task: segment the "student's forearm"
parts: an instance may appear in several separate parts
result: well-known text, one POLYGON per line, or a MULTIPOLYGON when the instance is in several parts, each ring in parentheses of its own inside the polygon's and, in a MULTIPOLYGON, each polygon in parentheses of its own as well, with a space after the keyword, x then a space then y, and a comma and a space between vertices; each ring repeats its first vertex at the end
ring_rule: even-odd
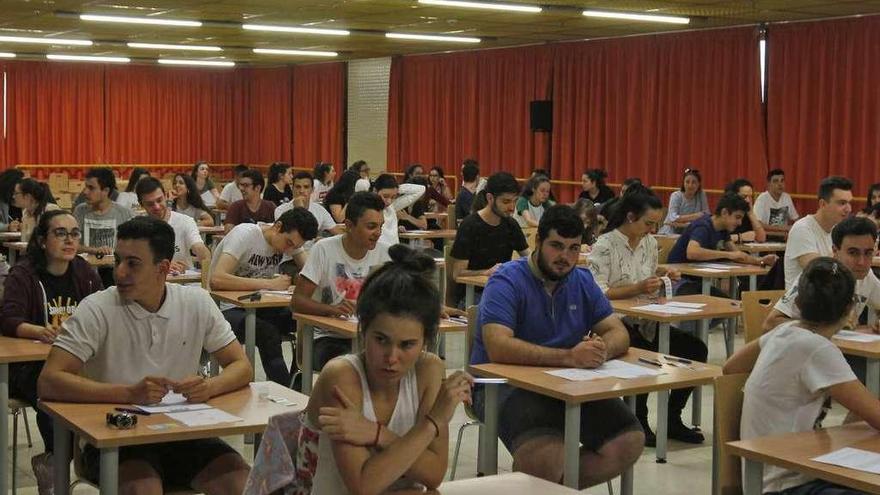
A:
POLYGON ((644 292, 639 284, 637 283, 607 289, 606 293, 606 297, 611 300, 620 299, 626 299, 638 296, 644 292))
MULTIPOLYGON (((424 452, 435 438, 435 428, 431 422, 423 418, 414 425, 409 432, 384 450, 370 457, 362 466, 357 486, 359 487, 355 493, 362 495, 369 495, 382 493, 392 484, 412 468, 418 452, 424 452)), ((442 480, 443 473, 429 477, 434 479, 419 480, 430 489, 436 488, 442 480)))
POLYGON ((706 261, 722 259, 731 259, 731 251, 714 250, 702 248, 695 248, 697 249, 688 248, 686 255, 687 255, 688 260, 699 261, 706 261))
POLYGON ((678 216, 674 221, 676 223, 687 223, 700 218, 705 214, 701 212, 696 213, 688 214, 678 216))
POLYGON ((510 336, 492 338, 491 344, 487 342, 485 346, 491 362, 495 363, 534 366, 572 366, 572 352, 568 349, 560 349, 541 346, 510 336))
POLYGON ((133 402, 130 389, 127 385, 100 383, 79 375, 63 371, 47 372, 42 373, 38 381, 38 393, 40 397, 46 400, 66 402, 126 403, 133 402))
POLYGON ((606 353, 607 359, 612 359, 621 356, 627 352, 630 344, 628 332, 624 329, 621 331, 617 331, 607 332, 601 336, 606 346, 606 353))
POLYGON ((211 290, 257 290, 270 288, 270 279, 248 278, 240 277, 226 273, 216 273, 211 278, 211 290))
POLYGON ((29 323, 22 323, 17 326, 16 331, 16 335, 18 338, 29 339, 40 339, 41 336, 45 328, 41 326, 29 323))
MULTIPOLYGON (((448 461, 445 456, 440 456, 430 448, 423 451, 405 474, 407 478, 420 482, 427 485, 429 480, 434 480, 438 475, 442 477, 445 472, 445 468, 448 461)), ((401 438, 393 432, 386 428, 382 428, 378 445, 382 449, 386 449, 392 444, 401 438)), ((447 439, 448 437, 448 426, 447 429, 447 439)))
POLYGON ((252 380, 254 375, 250 364, 247 359, 232 362, 223 368, 221 373, 215 377, 209 378, 214 389, 215 395, 220 395, 237 390, 245 386, 252 380))
POLYGON ((310 297, 294 294, 292 297, 292 307, 294 312, 320 316, 332 316, 335 314, 333 306, 317 302, 310 297))

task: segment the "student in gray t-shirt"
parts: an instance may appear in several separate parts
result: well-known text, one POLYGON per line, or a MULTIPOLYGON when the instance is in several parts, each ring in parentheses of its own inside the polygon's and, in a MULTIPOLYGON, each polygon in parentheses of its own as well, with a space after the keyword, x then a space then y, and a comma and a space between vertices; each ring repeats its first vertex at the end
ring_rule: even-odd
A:
POLYGON ((74 210, 74 215, 82 231, 82 238, 81 251, 91 254, 112 254, 115 246, 117 226, 133 217, 132 211, 115 203, 110 199, 112 194, 116 189, 115 176, 110 168, 93 168, 85 175, 85 186, 83 192, 86 198, 86 202, 77 206, 74 210))

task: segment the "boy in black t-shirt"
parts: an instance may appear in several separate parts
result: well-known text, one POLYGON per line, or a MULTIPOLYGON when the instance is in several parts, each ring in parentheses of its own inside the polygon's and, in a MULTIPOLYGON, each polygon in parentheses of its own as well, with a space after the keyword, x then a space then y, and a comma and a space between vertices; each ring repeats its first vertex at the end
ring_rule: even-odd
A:
MULTIPOLYGON (((464 276, 491 275, 500 264, 511 260, 513 251, 517 251, 522 256, 528 256, 528 245, 523 231, 512 217, 520 189, 516 180, 510 173, 500 172, 489 177, 485 190, 487 205, 476 213, 465 218, 459 227, 451 253, 453 279, 464 276)), ((459 286, 457 290, 456 299, 461 300, 464 294, 463 287, 459 286)))

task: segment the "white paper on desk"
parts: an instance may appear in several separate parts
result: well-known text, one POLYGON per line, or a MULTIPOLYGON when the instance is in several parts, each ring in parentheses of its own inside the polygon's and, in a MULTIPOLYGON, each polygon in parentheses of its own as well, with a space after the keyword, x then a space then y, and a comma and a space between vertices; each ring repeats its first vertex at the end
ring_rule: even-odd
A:
POLYGON ((620 360, 612 360, 604 363, 601 367, 593 369, 566 369, 545 371, 545 373, 569 380, 574 381, 585 381, 601 378, 616 377, 614 378, 628 379, 646 376, 655 376, 664 374, 663 371, 640 366, 620 360))
POLYGON ((880 474, 880 454, 855 448, 846 447, 812 459, 814 461, 872 473, 875 474, 880 474))
POLYGON ((292 293, 287 290, 277 290, 261 289, 258 291, 260 294, 273 295, 286 296, 290 296, 292 293))
POLYGON ((467 325, 467 321, 466 319, 462 319, 462 317, 452 317, 450 318, 445 318, 441 320, 442 322, 446 324, 457 325, 463 325, 461 326, 467 325))
POLYGON ((736 267, 730 265, 714 263, 701 263, 695 266, 701 269, 715 269, 725 271, 731 270, 731 269, 736 267))
POLYGON ((703 272, 710 273, 725 273, 729 271, 731 270, 729 268, 723 269, 710 268, 696 267, 696 270, 703 272))
POLYGON ((585 381, 602 378, 607 378, 608 376, 599 372, 595 369, 580 369, 575 368, 571 369, 565 369, 545 371, 545 373, 572 381, 585 381))
POLYGON ((206 409, 212 407, 204 403, 190 404, 183 395, 172 392, 168 392, 158 404, 149 406, 137 405, 133 406, 145 412, 152 413, 168 413, 186 411, 190 411, 206 409))
POLYGON ((242 421, 242 418, 230 414, 218 409, 209 407, 210 408, 191 411, 169 413, 165 414, 170 418, 183 424, 191 427, 212 425, 215 424, 242 421))
POLYGON ((833 337, 843 340, 868 343, 869 342, 875 342, 880 341, 880 335, 863 333, 849 330, 839 330, 833 337))
POLYGON ((635 310, 682 315, 700 312, 700 309, 674 306, 667 304, 650 304, 641 306, 631 308, 635 310))
POLYGON ((701 303, 691 303, 685 302, 671 301, 664 304, 667 306, 683 308, 698 309, 702 308, 707 304, 701 303))
POLYGON ((430 230, 409 230, 404 233, 411 234, 427 234, 431 232, 430 230))

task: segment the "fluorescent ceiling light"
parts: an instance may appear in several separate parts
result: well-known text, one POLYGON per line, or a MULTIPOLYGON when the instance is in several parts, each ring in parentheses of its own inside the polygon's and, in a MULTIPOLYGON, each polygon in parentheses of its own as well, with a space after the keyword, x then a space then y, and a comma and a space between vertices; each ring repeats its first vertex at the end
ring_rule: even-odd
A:
POLYGON ((89 40, 77 40, 71 39, 49 38, 23 37, 15 36, 0 36, 0 43, 4 42, 21 43, 47 44, 60 45, 87 46, 93 45, 93 42, 89 40))
POLYGON ((182 20, 178 20, 144 17, 120 16, 105 15, 87 14, 80 14, 80 20, 105 22, 143 24, 171 26, 186 27, 198 27, 202 26, 202 22, 198 21, 182 20))
POLYGON ((203 51, 217 52, 222 51, 222 47, 212 46, 190 45, 168 44, 147 43, 129 42, 128 41, 127 46, 132 48, 149 49, 154 49, 161 50, 165 49, 172 50, 180 50, 203 51))
POLYGON ((46 54, 47 59, 59 61, 74 61, 97 62, 122 63, 129 63, 130 59, 126 57, 91 56, 79 55, 46 54))
POLYGON ((263 54, 285 55, 300 56, 329 57, 335 57, 339 54, 337 52, 329 51, 300 50, 284 49, 276 49, 256 48, 252 50, 254 53, 263 54))
POLYGON ((222 61, 200 60, 169 59, 158 59, 158 64, 169 65, 201 66, 224 67, 231 67, 235 66, 235 63, 231 61, 222 61))
POLYGON ((350 31, 346 30, 336 29, 312 28, 295 26, 265 25, 253 24, 243 24, 242 28, 246 30, 282 32, 308 34, 346 36, 350 35, 350 31))
POLYGON ((15 58, 16 56, 16 54, 14 53, 4 52, 0 52, 0 58, 15 58))
POLYGON ((542 12, 542 8, 538 6, 527 5, 507 4, 484 2, 479 2, 456 0, 418 0, 420 4, 443 6, 482 9, 506 11, 532 13, 538 13, 542 12))
POLYGON ((411 40, 430 41, 449 42, 472 43, 480 43, 482 39, 471 37, 443 36, 437 35, 409 34, 405 33, 385 33, 386 38, 411 40))
POLYGON ((671 23, 678 24, 689 24, 690 19, 686 17, 669 16, 620 12, 590 10, 584 10, 582 14, 588 17, 593 17, 617 19, 631 20, 653 22, 671 23))

